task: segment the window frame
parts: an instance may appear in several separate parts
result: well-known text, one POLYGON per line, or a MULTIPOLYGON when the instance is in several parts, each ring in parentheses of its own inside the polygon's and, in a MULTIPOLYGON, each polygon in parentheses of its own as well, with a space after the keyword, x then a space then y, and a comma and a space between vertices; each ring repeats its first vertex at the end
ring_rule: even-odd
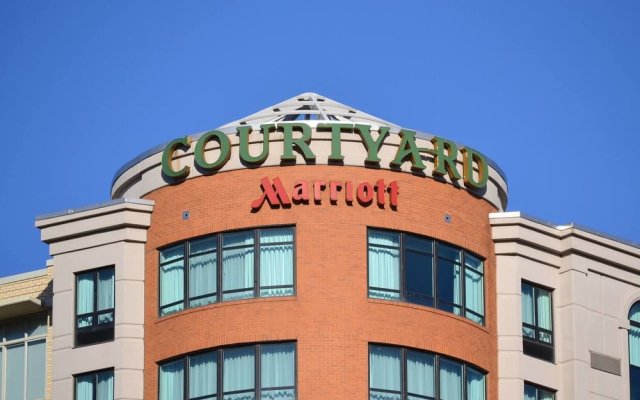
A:
POLYGON ((542 360, 555 363, 554 308, 553 306, 554 302, 554 289, 522 278, 521 283, 521 311, 523 299, 522 298, 523 292, 522 288, 524 284, 532 287, 534 295, 533 302, 533 310, 535 326, 524 322, 524 316, 521 315, 522 324, 521 325, 521 332, 523 340, 523 354, 542 360), (549 292, 550 304, 551 330, 539 327, 538 316, 537 291, 541 289, 549 292), (538 339, 540 332, 549 334, 551 339, 551 343, 538 339), (534 330, 535 338, 528 337, 522 332, 525 327, 534 330))
MULTIPOLYGON (((525 392, 527 387, 528 386, 535 389, 536 391, 536 399, 534 400, 540 400, 540 395, 542 394, 538 391, 543 391, 548 393, 552 395, 553 396, 553 400, 555 400, 557 391, 547 387, 541 385, 535 384, 529 381, 524 381, 524 388, 525 392)), ((523 392, 523 397, 524 395, 524 391, 523 392)))
POLYGON ((293 389, 294 393, 294 400, 298 398, 298 346, 297 341, 286 340, 282 341, 253 343, 217 347, 181 355, 164 360, 156 363, 157 367, 157 399, 160 400, 160 391, 161 369, 162 365, 180 361, 183 369, 183 395, 182 399, 172 399, 175 400, 190 400, 189 395, 189 382, 190 358, 194 356, 199 356, 208 353, 215 353, 216 365, 216 377, 217 385, 215 395, 207 395, 195 398, 193 400, 204 399, 214 396, 218 400, 222 400, 225 395, 249 392, 248 390, 224 392, 224 354, 225 350, 247 348, 249 347, 253 349, 254 359, 254 380, 253 393, 256 400, 261 398, 261 393, 263 390, 284 389, 293 389), (274 344, 292 344, 294 353, 294 386, 280 387, 261 387, 261 366, 262 347, 274 344))
POLYGON ((91 269, 74 272, 74 318, 73 322, 74 326, 74 347, 82 347, 102 343, 114 341, 114 336, 116 316, 116 270, 115 265, 110 265, 91 269), (77 314, 78 300, 78 285, 80 275, 93 273, 93 311, 89 313, 77 314), (109 269, 113 269, 113 307, 109 309, 97 310, 98 304, 98 274, 109 269), (87 327, 78 327, 78 318, 81 316, 88 316, 92 316, 92 324, 87 327), (99 324, 99 315, 113 313, 113 321, 109 323, 99 324), (79 336, 84 336, 87 343, 80 343, 79 336))
MULTIPOLYGON (((486 259, 472 252, 447 242, 414 233, 368 226, 367 231, 366 251, 367 257, 367 298, 376 300, 395 301, 403 302, 423 307, 432 308, 464 318, 482 326, 486 326, 486 288, 485 279, 486 259), (394 290, 370 286, 370 267, 369 250, 371 245, 370 236, 371 231, 399 234, 399 240, 397 249, 399 254, 399 290, 394 290), (406 236, 414 237, 418 239, 431 241, 433 247, 428 251, 422 251, 423 254, 429 254, 432 258, 431 279, 432 289, 431 306, 408 300, 407 281, 406 274, 407 268, 405 260, 407 250, 406 243, 406 236), (459 286, 460 294, 460 306, 440 298, 440 291, 438 287, 438 264, 441 259, 455 263, 455 261, 439 254, 439 245, 443 245, 454 249, 460 252, 460 282, 459 286), (482 277, 482 301, 484 311, 482 315, 467 307, 466 290, 466 277, 465 273, 468 268, 482 277), (371 289, 391 292, 400 294, 398 299, 384 299, 370 296, 371 289), (470 256, 482 262, 483 268, 482 273, 466 265, 466 256, 470 256), (460 315, 439 306, 442 303, 460 309, 460 315), (467 312, 480 319, 480 322, 468 317, 467 312)), ((373 247, 395 249, 395 247, 374 244, 373 247)))
POLYGON ((22 380, 23 378, 22 398, 26 399, 28 393, 29 373, 29 347, 35 343, 44 343, 45 350, 43 362, 44 374, 44 382, 42 382, 44 390, 44 394, 46 397, 46 390, 48 370, 47 363, 47 354, 50 343, 47 339, 50 326, 50 312, 46 311, 31 314, 20 317, 15 317, 0 321, 0 400, 5 397, 8 386, 6 383, 6 378, 8 362, 8 349, 19 346, 23 347, 22 351, 23 355, 23 363, 22 380), (22 322, 22 336, 15 339, 6 340, 6 326, 11 325, 16 322, 22 322), (36 321, 44 319, 45 332, 33 335, 29 335, 30 325, 33 321, 36 321))
POLYGON ((423 398, 426 400, 435 400, 440 399, 440 361, 443 359, 457 363, 462 366, 461 382, 462 386, 462 400, 474 400, 472 399, 467 399, 467 368, 471 368, 483 374, 484 382, 485 399, 488 399, 487 382, 488 373, 483 369, 464 361, 429 351, 396 345, 390 344, 377 343, 373 342, 368 344, 368 357, 367 361, 368 367, 368 399, 371 399, 371 369, 370 356, 372 347, 383 347, 400 349, 400 382, 401 388, 399 392, 383 389, 373 389, 374 391, 398 395, 400 395, 400 400, 407 400, 409 396, 423 398), (407 366, 407 355, 409 351, 424 354, 434 357, 434 396, 431 397, 408 393, 407 366))
POLYGON ((74 379, 74 391, 73 389, 74 394, 73 399, 78 400, 77 385, 77 379, 79 378, 91 376, 93 377, 93 386, 92 399, 96 400, 97 394, 97 383, 98 375, 105 372, 110 371, 112 372, 113 385, 112 390, 114 393, 114 399, 115 397, 115 371, 113 367, 105 368, 97 370, 75 374, 72 375, 74 379))
MULTIPOLYGON (((259 298, 282 297, 289 297, 296 296, 297 266, 297 257, 296 232, 295 225, 275 225, 218 232, 213 234, 195 237, 158 248, 158 317, 163 318, 185 310, 225 302, 259 298), (225 292, 223 282, 224 267, 223 260, 223 252, 230 249, 249 248, 250 246, 241 246, 223 247, 223 235, 241 233, 244 232, 252 232, 253 242, 251 246, 253 253, 253 277, 252 296, 241 298, 224 299, 224 294, 247 291, 250 289, 235 289, 225 292), (292 244, 292 285, 260 286, 260 250, 263 245, 260 241, 260 232, 265 230, 286 229, 291 229, 292 237, 292 242, 276 242, 264 243, 265 245, 292 244), (215 240, 216 246, 215 250, 216 258, 215 272, 216 276, 216 287, 213 293, 190 297, 189 292, 190 259, 192 255, 190 251, 191 243, 196 241, 210 239, 215 240), (161 267, 177 260, 182 260, 183 278, 183 296, 182 300, 162 305, 161 300, 162 276, 161 267), (166 250, 182 246, 182 256, 174 260, 163 263, 161 261, 161 253, 166 250), (292 288, 292 293, 284 296, 260 296, 260 290, 266 288, 288 288, 292 288), (189 302, 214 295, 215 300, 207 304, 191 306, 189 302), (163 309, 176 306, 182 303, 182 309, 163 314, 163 309)), ((206 252, 196 254, 206 254, 206 252)))
MULTIPOLYGON (((629 328, 627 342, 627 352, 629 368, 628 370, 629 376, 628 378, 629 382, 629 395, 633 396, 635 390, 640 392, 640 382, 636 382, 631 379, 634 375, 634 371, 640 375, 640 366, 634 365, 631 362, 631 332, 634 327, 640 332, 640 321, 633 320, 631 314, 637 306, 640 310, 640 300, 633 303, 630 308, 628 314, 629 328)), ((636 398, 631 397, 632 400, 636 400, 636 398)))

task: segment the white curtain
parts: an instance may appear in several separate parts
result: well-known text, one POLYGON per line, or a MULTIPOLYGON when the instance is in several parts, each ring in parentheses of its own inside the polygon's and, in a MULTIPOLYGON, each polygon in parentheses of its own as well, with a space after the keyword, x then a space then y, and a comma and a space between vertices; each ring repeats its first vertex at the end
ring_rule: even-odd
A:
MULTIPOLYGON (((368 259, 369 269, 369 286, 384 289, 388 289, 396 291, 400 289, 399 241, 399 234, 389 232, 371 231, 369 233, 368 259), (377 247, 377 245, 389 246, 394 248, 377 247)), ((399 292, 388 291, 384 290, 369 289, 369 297, 388 299, 399 299, 399 292)))
MULTIPOLYGON (((94 312, 94 273, 87 273, 79 275, 78 274, 76 300, 77 309, 76 311, 77 315, 94 312)), ((77 327, 79 328, 93 325, 94 322, 91 316, 86 316, 77 320, 77 327)))
MULTIPOLYGON (((484 291, 483 276, 478 273, 474 270, 467 267, 465 269, 465 304, 466 308, 480 315, 484 315, 484 291)), ((478 317, 472 313, 465 316, 477 322, 482 322, 482 318, 478 317)))
POLYGON ((215 251, 215 238, 208 238, 190 242, 189 275, 189 298, 207 295, 211 296, 203 297, 198 299, 190 300, 190 306, 192 307, 204 305, 215 302, 216 298, 214 294, 216 292, 217 280, 216 268, 217 260, 217 255, 215 251))
POLYGON ((236 348, 224 350, 223 380, 224 400, 253 400, 255 397, 254 391, 255 385, 255 347, 245 347, 243 348, 236 348), (250 392, 231 394, 227 394, 227 392, 238 391, 244 390, 252 390, 250 392))
POLYGON ((190 357, 189 362, 189 398, 215 395, 217 391, 217 353, 214 351, 190 357))
POLYGON ((524 389, 524 400, 537 400, 536 392, 536 388, 527 384, 525 384, 524 389))
POLYGON ((629 356, 630 364, 637 367, 640 367, 640 328, 633 325, 629 331, 629 356))
POLYGON ((293 265, 294 261, 293 256, 293 230, 289 228, 262 230, 260 232, 260 296, 284 296, 293 294, 293 276, 294 270, 293 265), (269 288, 269 286, 283 286, 285 285, 292 286, 285 288, 269 288), (270 243, 281 243, 279 244, 268 244, 270 243))
MULTIPOLYGON (((160 303, 161 307, 184 299, 184 268, 182 260, 177 260, 161 267, 160 286, 160 303)), ((182 302, 169 307, 162 308, 161 313, 163 315, 182 310, 184 306, 182 302)))
POLYGON ((113 371, 107 371, 97 374, 97 379, 96 400, 113 400, 114 396, 114 375, 113 371))
POLYGON ((184 363, 182 359, 165 364, 160 367, 159 400, 178 400, 183 399, 184 393, 184 363))
MULTIPOLYGON (((379 346, 370 346, 369 357, 370 385, 370 389, 380 389, 396 391, 400 392, 401 388, 401 351, 399 348, 379 346)), ((387 394, 378 393, 381 397, 374 397, 377 399, 384 399, 387 394)), ((388 398, 396 398, 395 395, 388 398)))
MULTIPOLYGON (((527 284, 522 283, 521 287, 522 297, 521 295, 522 318, 522 322, 532 325, 535 325, 533 287, 527 284)), ((535 333, 533 329, 523 326, 523 336, 531 337, 535 337, 535 333)))
POLYGON ((435 356, 413 351, 407 351, 407 390, 410 399, 413 398, 411 394, 434 397, 435 395, 435 386, 434 388, 435 378, 434 357, 435 356))
POLYGON ((76 378, 76 400, 93 400, 93 393, 94 375, 87 375, 89 376, 84 376, 76 378))
MULTIPOLYGON (((102 271, 98 272, 97 292, 97 311, 105 310, 114 308, 114 290, 115 286, 114 271, 113 267, 102 271)), ((109 313, 105 314, 99 315, 99 324, 104 323, 110 323, 114 321, 114 317, 113 313, 109 313)))
POLYGON ((251 297, 253 296, 254 273, 254 262, 253 232, 243 232, 239 233, 228 234, 223 236, 223 290, 226 291, 246 288, 248 290, 231 293, 223 293, 223 299, 228 300, 251 297), (234 249, 227 249, 228 246, 243 246, 250 245, 251 247, 238 248, 234 249))
MULTIPOLYGON (((536 300, 537 304, 538 324, 539 327, 548 330, 552 330, 552 320, 551 297, 551 293, 548 291, 543 289, 537 288, 537 296, 536 300)), ((552 341, 551 334, 541 332, 539 339, 546 342, 550 343, 552 341)))
MULTIPOLYGON (((261 355, 261 384, 262 388, 278 388, 291 387, 295 386, 295 349, 293 344, 289 343, 277 344, 263 345, 261 355)), ((261 390, 262 400, 289 400, 295 398, 295 389, 274 389, 270 390, 261 390)))
POLYGON ((467 399, 472 400, 485 400, 485 396, 486 392, 485 387, 485 379, 484 374, 469 367, 466 368, 467 392, 467 399))
POLYGON ((440 361, 440 400, 462 400, 462 365, 452 361, 441 358, 440 361))

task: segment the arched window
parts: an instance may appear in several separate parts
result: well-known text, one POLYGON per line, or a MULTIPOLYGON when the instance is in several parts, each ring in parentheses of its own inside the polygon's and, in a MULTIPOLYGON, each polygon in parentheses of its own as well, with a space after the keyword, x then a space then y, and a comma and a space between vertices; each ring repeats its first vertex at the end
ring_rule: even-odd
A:
POLYGON ((630 384, 630 400, 640 400, 640 302, 638 302, 632 306, 629 315, 630 324, 629 337, 629 342, 630 384))

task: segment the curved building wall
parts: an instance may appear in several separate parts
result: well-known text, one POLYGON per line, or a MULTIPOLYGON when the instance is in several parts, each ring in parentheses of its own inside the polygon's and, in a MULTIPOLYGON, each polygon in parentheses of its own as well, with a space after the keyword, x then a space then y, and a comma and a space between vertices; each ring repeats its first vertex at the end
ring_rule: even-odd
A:
POLYGON ((368 394, 368 343, 379 343, 426 350, 464 361, 486 371, 488 399, 497 399, 497 350, 495 262, 488 213, 498 210, 488 202, 452 185, 408 174, 348 166, 314 165, 236 170, 188 180, 176 186, 165 186, 150 192, 144 197, 155 202, 145 253, 145 375, 144 398, 155 399, 158 395, 158 363, 181 355, 221 346, 278 341, 296 341, 298 399, 346 398, 363 400, 368 394), (228 301, 189 309, 159 318, 159 248, 199 236, 247 228, 267 227, 275 225, 295 226, 295 296, 228 301), (371 299, 367 296, 367 227, 381 228, 413 233, 447 242, 484 258, 485 326, 447 312, 404 302, 371 299), (379 207, 375 201, 367 206, 354 202, 350 206, 339 197, 335 204, 330 204, 328 191, 323 192, 321 203, 295 204, 288 208, 270 207, 266 202, 259 211, 252 211, 250 203, 261 195, 260 179, 265 176, 272 179, 278 176, 289 193, 295 181, 302 180, 369 182, 373 184, 381 178, 386 183, 397 181, 399 192, 397 209, 379 207), (189 211, 189 219, 182 218, 185 211, 189 211))

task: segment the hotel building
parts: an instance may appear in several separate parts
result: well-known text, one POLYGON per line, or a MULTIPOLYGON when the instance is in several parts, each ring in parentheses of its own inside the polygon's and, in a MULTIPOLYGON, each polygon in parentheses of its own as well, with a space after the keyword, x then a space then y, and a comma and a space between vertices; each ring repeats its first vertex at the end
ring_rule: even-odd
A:
POLYGON ((111 189, 112 198, 104 203, 36 217, 36 225, 52 256, 44 270, 0 279, 0 400, 113 400, 296 399, 445 400, 640 399, 640 246, 574 225, 555 225, 507 209, 508 189, 504 171, 479 151, 446 139, 407 129, 313 93, 305 93, 211 131, 177 139, 143 153, 117 171, 111 189))

